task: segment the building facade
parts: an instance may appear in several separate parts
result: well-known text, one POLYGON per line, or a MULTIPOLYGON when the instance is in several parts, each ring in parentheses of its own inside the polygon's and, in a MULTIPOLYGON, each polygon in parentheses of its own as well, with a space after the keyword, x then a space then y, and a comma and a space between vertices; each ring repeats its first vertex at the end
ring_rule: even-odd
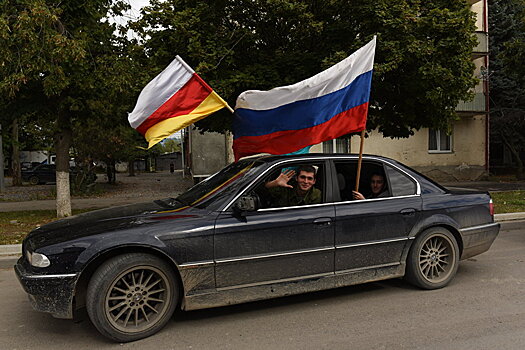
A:
MULTIPOLYGON (((456 109, 460 119, 454 123, 450 134, 440 130, 424 129, 415 132, 414 136, 404 139, 397 139, 383 138, 382 134, 376 131, 371 132, 365 142, 364 147, 364 153, 383 155, 398 160, 408 165, 432 178, 442 181, 460 181, 481 179, 488 175, 489 155, 488 82, 486 78, 489 63, 488 54, 488 11, 487 0, 467 0, 472 10, 476 15, 476 33, 478 44, 471 56, 476 67, 474 75, 480 80, 474 89, 474 97, 472 101, 460 103, 456 109)), ((334 140, 312 147, 311 152, 346 152, 359 153, 360 140, 358 136, 354 136, 351 140, 334 140)))

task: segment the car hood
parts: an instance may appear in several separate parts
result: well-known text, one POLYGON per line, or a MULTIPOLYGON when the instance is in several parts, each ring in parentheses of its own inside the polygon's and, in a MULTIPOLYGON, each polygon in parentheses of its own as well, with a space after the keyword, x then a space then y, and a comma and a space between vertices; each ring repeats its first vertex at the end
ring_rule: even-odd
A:
POLYGON ((144 227, 146 232, 148 226, 156 225, 167 220, 180 222, 186 219, 194 219, 209 213, 205 210, 184 206, 177 208, 166 206, 163 200, 140 203, 97 210, 65 218, 42 226, 29 233, 25 240, 26 247, 33 249, 75 239, 102 233, 108 233, 113 231, 133 229, 140 227, 144 227))

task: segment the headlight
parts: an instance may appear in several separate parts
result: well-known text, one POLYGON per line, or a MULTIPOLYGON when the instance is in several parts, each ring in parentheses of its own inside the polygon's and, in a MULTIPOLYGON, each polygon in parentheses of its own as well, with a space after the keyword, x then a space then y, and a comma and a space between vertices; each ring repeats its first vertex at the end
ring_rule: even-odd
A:
POLYGON ((30 264, 35 267, 39 267, 42 268, 50 266, 50 262, 48 258, 45 255, 38 253, 27 251, 26 252, 26 256, 30 264))

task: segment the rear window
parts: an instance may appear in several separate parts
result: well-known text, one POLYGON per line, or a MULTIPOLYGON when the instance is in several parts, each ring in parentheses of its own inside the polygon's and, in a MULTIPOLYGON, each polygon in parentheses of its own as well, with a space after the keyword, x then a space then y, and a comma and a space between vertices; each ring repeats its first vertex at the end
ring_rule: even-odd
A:
POLYGON ((412 195, 416 194, 417 188, 415 182, 411 178, 397 170, 389 166, 386 166, 387 175, 389 179, 392 195, 393 196, 403 196, 412 195))

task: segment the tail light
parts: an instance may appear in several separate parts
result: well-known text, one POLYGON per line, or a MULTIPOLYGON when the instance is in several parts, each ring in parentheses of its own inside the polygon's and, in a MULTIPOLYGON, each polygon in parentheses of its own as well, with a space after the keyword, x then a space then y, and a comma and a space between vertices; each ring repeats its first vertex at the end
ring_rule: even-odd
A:
POLYGON ((494 206, 493 201, 491 198, 489 202, 489 207, 490 215, 493 216, 494 216, 494 206))

